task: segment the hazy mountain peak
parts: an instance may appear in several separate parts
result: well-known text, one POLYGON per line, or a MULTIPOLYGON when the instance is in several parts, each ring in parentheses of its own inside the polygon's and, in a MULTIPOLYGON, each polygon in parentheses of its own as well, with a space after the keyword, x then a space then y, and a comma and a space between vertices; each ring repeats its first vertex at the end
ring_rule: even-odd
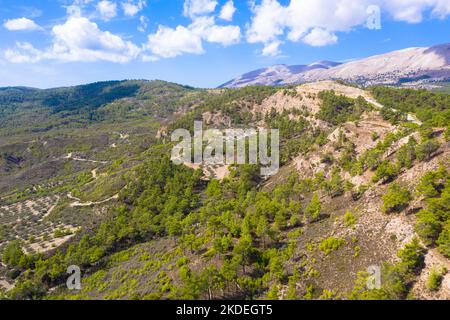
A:
POLYGON ((327 69, 341 64, 340 63, 328 61, 318 61, 308 65, 293 65, 279 64, 249 72, 242 75, 224 84, 219 87, 241 87, 253 85, 281 85, 285 80, 312 70, 319 69, 327 69))
POLYGON ((226 83, 221 87, 241 87, 251 85, 288 85, 323 80, 335 80, 339 79, 366 86, 371 85, 399 85, 405 83, 421 85, 425 83, 445 81, 450 78, 450 43, 429 47, 413 47, 344 63, 328 61, 317 61, 307 65, 288 66, 284 65, 277 65, 245 74, 226 83))

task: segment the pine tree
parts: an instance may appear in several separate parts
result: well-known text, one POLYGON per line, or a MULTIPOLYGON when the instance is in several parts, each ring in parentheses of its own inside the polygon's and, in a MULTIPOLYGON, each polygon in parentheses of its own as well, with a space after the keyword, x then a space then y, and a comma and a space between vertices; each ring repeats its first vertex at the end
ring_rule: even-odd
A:
POLYGON ((318 194, 316 193, 314 193, 313 197, 310 203, 305 210, 306 215, 312 220, 310 221, 318 221, 316 220, 320 217, 321 211, 321 205, 318 194))
POLYGON ((261 239, 264 249, 266 246, 266 240, 268 236, 269 232, 269 224, 265 215, 261 215, 258 220, 258 224, 256 230, 256 235, 261 239))

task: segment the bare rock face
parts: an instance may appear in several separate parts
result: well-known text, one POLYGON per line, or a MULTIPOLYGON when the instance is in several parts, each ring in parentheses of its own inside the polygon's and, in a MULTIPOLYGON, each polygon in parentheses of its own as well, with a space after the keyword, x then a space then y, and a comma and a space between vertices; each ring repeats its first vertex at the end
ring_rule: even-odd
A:
POLYGON ((333 62, 324 61, 305 66, 294 66, 278 65, 254 71, 241 76, 223 85, 222 87, 234 88, 252 85, 289 85, 322 80, 342 80, 366 86, 373 85, 398 85, 407 84, 411 86, 418 86, 435 82, 447 81, 450 77, 450 43, 432 47, 409 48, 342 64, 333 62))

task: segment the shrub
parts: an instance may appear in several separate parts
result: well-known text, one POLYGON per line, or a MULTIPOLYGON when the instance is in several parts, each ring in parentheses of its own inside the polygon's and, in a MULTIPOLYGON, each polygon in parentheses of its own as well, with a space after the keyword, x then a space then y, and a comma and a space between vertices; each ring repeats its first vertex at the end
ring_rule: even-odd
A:
POLYGON ((321 209, 321 204, 317 193, 315 193, 309 205, 306 207, 305 212, 309 218, 310 217, 313 220, 311 221, 315 221, 320 217, 321 209))
POLYGON ((426 287, 431 291, 437 291, 440 289, 444 275, 447 273, 447 269, 443 268, 439 270, 436 268, 432 268, 432 269, 427 280, 426 287))
POLYGON ((359 119, 360 116, 364 110, 368 108, 368 104, 364 98, 360 97, 354 100, 346 97, 342 95, 338 95, 333 91, 321 91, 318 96, 322 101, 322 105, 317 117, 322 120, 329 122, 335 125, 343 123, 350 120, 354 121, 359 119))
POLYGON ((320 244, 319 245, 319 250, 323 252, 325 255, 329 255, 332 251, 335 251, 339 249, 345 242, 343 239, 333 237, 329 237, 329 238, 322 240, 320 244))
POLYGON ((354 201, 356 201, 360 199, 369 188, 367 185, 360 185, 359 187, 352 191, 352 197, 354 201))
POLYGON ((449 142, 450 140, 450 126, 447 126, 446 130, 444 134, 445 141, 449 142))
POLYGON ((429 161, 435 152, 440 149, 440 145, 437 141, 433 140, 428 140, 417 146, 416 151, 417 158, 421 161, 429 161))
POLYGON ((383 203, 382 209, 384 213, 400 212, 408 205, 412 198, 410 192, 405 188, 397 184, 392 184, 388 189, 387 193, 382 197, 383 203))
POLYGON ((441 233, 437 241, 438 248, 441 253, 448 258, 450 258, 450 223, 449 221, 441 233))
POLYGON ((328 152, 324 154, 321 157, 321 163, 328 164, 330 165, 333 164, 334 160, 335 160, 333 156, 330 152, 328 152))
POLYGON ((394 164, 387 161, 383 161, 378 167, 372 180, 376 183, 382 180, 384 181, 382 182, 389 182, 395 179, 399 173, 399 168, 394 164))
POLYGON ((434 245, 439 236, 442 230, 442 226, 441 223, 434 214, 426 210, 423 210, 418 213, 417 218, 417 222, 415 228, 415 230, 419 236, 423 239, 426 245, 434 245))
POLYGON ((344 182, 340 174, 339 169, 335 168, 332 173, 330 180, 326 182, 324 187, 327 192, 332 198, 340 196, 344 193, 344 182))
POLYGON ((407 244, 404 249, 400 250, 397 254, 401 261, 399 265, 406 274, 413 274, 415 275, 419 273, 424 266, 425 260, 425 256, 426 250, 420 244, 418 239, 414 238, 411 243, 407 244))
POLYGON ((413 165, 414 160, 416 160, 416 150, 417 142, 413 137, 409 139, 408 143, 402 146, 397 152, 397 157, 396 155, 398 166, 402 168, 402 167, 411 168, 413 165))
POLYGON ((344 216, 344 222, 347 227, 353 226, 356 222, 356 217, 349 211, 348 210, 344 216))
POLYGON ((377 132, 373 132, 371 136, 372 141, 377 141, 380 137, 378 133, 377 132))
POLYGON ((432 245, 437 244, 439 251, 446 256, 450 258, 450 194, 449 175, 445 167, 442 167, 437 170, 428 172, 423 176, 417 187, 418 193, 424 196, 427 204, 427 209, 419 212, 416 227, 416 231, 422 238, 427 245, 432 245))
POLYGON ((386 107, 385 107, 381 109, 380 114, 384 120, 391 122, 393 124, 398 124, 398 123, 406 120, 406 116, 402 112, 396 111, 390 108, 386 107))
POLYGON ((21 245, 20 241, 15 240, 9 243, 5 248, 2 255, 2 259, 3 263, 12 267, 17 267, 22 266, 24 258, 26 257, 21 245))
POLYGON ((56 231, 55 229, 54 236, 56 238, 62 238, 66 236, 70 235, 73 233, 69 230, 57 229, 56 231))
POLYGON ((406 272, 400 265, 384 264, 382 270, 382 279, 385 279, 382 285, 382 290, 385 294, 387 298, 391 300, 396 299, 396 300, 403 299, 407 296, 409 287, 408 285, 410 282, 406 272))
POLYGON ((43 297, 45 293, 44 288, 38 283, 34 282, 31 280, 24 280, 18 282, 15 286, 8 294, 13 300, 37 300, 43 297))
POLYGON ((448 179, 449 175, 444 167, 440 167, 437 171, 430 171, 425 174, 421 179, 417 187, 417 191, 422 195, 427 198, 432 198, 439 197, 441 192, 444 187, 444 183, 448 179))

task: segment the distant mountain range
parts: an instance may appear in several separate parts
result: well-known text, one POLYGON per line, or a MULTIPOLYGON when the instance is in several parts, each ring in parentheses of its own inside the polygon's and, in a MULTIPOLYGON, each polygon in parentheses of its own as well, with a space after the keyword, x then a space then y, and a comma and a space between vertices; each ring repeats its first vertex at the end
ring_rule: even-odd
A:
POLYGON ((450 43, 431 47, 410 48, 345 63, 326 61, 321 61, 306 65, 289 66, 285 65, 275 65, 270 67, 249 72, 234 79, 219 87, 226 88, 235 88, 253 85, 289 85, 322 80, 341 80, 365 86, 374 85, 398 85, 407 84, 411 86, 418 86, 430 83, 448 81, 450 77, 450 43))

